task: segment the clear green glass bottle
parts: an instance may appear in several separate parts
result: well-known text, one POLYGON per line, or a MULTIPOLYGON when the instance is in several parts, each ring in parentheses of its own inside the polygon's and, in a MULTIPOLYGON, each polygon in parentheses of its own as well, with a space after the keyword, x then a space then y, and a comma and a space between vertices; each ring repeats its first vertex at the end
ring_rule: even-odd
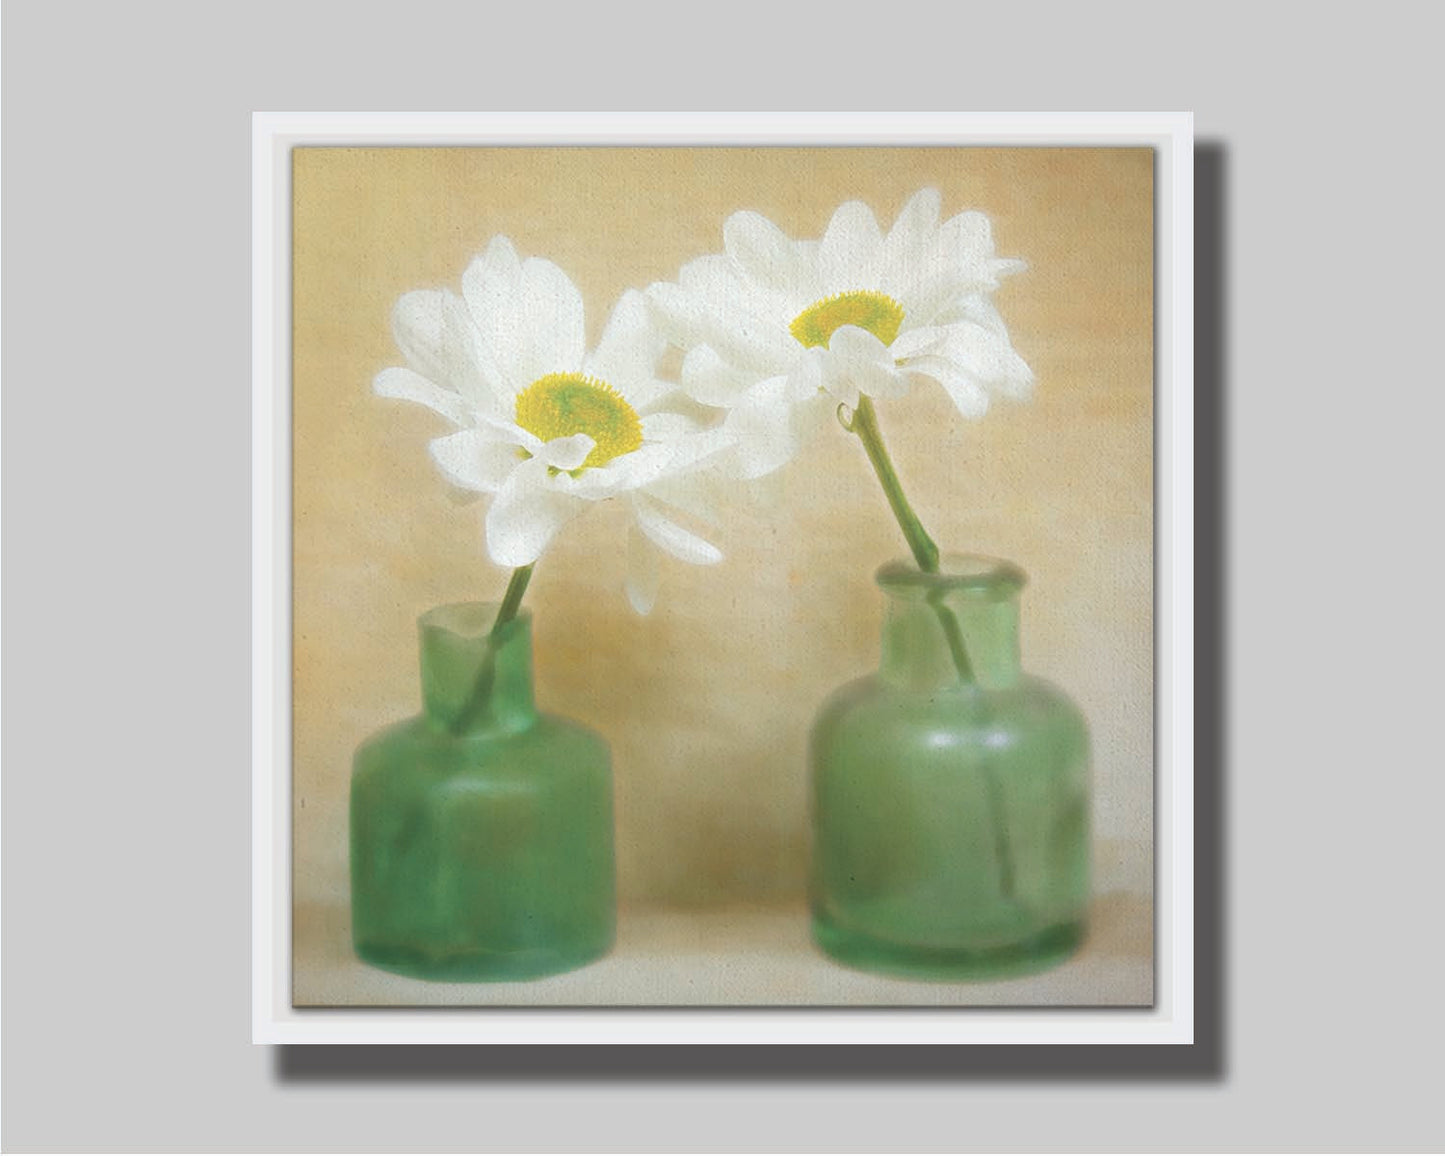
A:
POLYGON ((351 792, 352 935, 358 956, 375 966, 419 978, 450 981, 526 979, 576 968, 608 952, 615 934, 615 888, 611 763, 607 742, 585 726, 536 711, 533 694, 530 615, 523 611, 488 641, 497 605, 470 603, 438 607, 419 619, 423 713, 373 735, 356 752, 351 792))
POLYGON ((879 671, 839 688, 821 709, 811 734, 812 924, 816 944, 840 962, 863 969, 931 979, 991 978, 1039 970, 1065 960, 1083 940, 1089 894, 1089 742, 1083 715, 1058 688, 1020 671, 1018 597, 1026 576, 1010 563, 981 557, 945 556, 939 573, 924 573, 910 563, 890 563, 876 577, 887 598, 879 671))

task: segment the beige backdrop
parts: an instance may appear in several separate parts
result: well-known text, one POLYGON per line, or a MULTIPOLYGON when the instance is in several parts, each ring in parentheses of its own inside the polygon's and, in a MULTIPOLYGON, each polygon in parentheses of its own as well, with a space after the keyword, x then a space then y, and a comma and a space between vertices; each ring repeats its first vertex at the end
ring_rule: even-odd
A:
MULTIPOLYGON (((979 423, 962 420, 941 390, 879 405, 884 432, 914 504, 943 548, 1006 555, 1031 575, 1024 599, 1024 665, 1066 687, 1087 713, 1094 737, 1097 872, 1148 889, 1152 798, 1152 152, 1138 149, 308 149, 294 152, 294 853, 298 943, 319 910, 344 911, 347 892, 347 797, 351 752, 371 730, 418 710, 415 617, 440 602, 498 598, 507 576, 484 557, 480 505, 454 505, 426 453, 426 442, 448 428, 426 409, 373 396, 373 375, 400 361, 388 322, 395 298, 414 287, 458 287, 467 262, 497 232, 561 265, 583 292, 592 340, 621 291, 672 277, 687 259, 720 249, 723 220, 741 207, 762 211, 792 236, 817 237, 842 200, 866 200, 886 228, 909 195, 926 184, 941 188, 946 216, 971 207, 991 214, 1000 253, 1029 263, 995 298, 1039 383, 1031 405, 998 405, 979 423)), ((804 755, 810 716, 831 688, 875 664, 881 601, 871 574, 905 549, 858 443, 833 429, 788 467, 777 509, 731 509, 714 537, 728 557, 715 568, 668 563, 654 614, 639 619, 623 597, 622 520, 607 506, 570 525, 538 566, 527 600, 535 615, 537 694, 542 707, 592 724, 611 741, 615 761, 620 901, 630 909, 790 903, 803 893, 807 850, 804 755)), ((339 915, 325 935, 346 934, 339 915)))

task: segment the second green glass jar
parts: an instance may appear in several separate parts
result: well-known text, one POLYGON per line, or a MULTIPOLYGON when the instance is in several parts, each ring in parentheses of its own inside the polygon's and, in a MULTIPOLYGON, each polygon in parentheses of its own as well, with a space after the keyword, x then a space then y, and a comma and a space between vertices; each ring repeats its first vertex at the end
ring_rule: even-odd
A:
POLYGON ((838 961, 863 969, 931 979, 991 978, 1038 970, 1066 960, 1083 940, 1089 894, 1090 791, 1088 730, 1080 712, 1059 689, 1020 670, 1018 597, 1026 578, 1017 567, 994 558, 946 557, 939 573, 925 573, 901 561, 884 567, 877 577, 887 599, 879 670, 836 691, 816 718, 810 745, 813 839, 811 902, 814 941, 838 961))

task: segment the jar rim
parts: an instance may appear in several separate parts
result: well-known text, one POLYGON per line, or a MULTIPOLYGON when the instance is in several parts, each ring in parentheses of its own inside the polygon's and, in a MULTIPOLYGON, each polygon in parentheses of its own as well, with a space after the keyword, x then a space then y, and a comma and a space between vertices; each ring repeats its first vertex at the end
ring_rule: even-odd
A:
MULTIPOLYGON (((433 607, 419 616, 418 623, 424 629, 439 630, 459 638, 476 640, 483 639, 490 633, 501 605, 500 602, 469 601, 444 604, 433 607)), ((531 609, 523 607, 519 609, 513 621, 530 623, 531 609)))
POLYGON ((881 566, 874 578, 884 590, 945 590, 988 600, 999 600, 1015 596, 1027 584, 1027 575, 1020 567, 1007 560, 984 555, 968 554, 945 554, 940 556, 938 572, 923 572, 912 559, 895 559, 881 566))

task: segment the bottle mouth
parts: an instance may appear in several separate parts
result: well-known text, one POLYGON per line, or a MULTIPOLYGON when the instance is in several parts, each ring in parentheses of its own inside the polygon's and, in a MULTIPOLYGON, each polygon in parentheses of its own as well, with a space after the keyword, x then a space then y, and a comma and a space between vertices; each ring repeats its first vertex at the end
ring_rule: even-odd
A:
MULTIPOLYGON (((499 602, 463 602, 437 606, 421 615, 419 622, 422 628, 446 633, 465 640, 482 640, 488 636, 495 622, 500 606, 499 602)), ((530 621, 531 614, 530 609, 524 608, 518 612, 513 622, 530 621)))
POLYGON ((982 555, 962 554, 945 554, 940 557, 938 572, 921 571, 912 560, 898 559, 885 564, 876 572, 876 581, 887 592, 917 591, 921 593, 938 590, 961 594, 984 601, 998 601, 1015 597, 1027 583, 1027 576, 1021 568, 1006 560, 982 555))

